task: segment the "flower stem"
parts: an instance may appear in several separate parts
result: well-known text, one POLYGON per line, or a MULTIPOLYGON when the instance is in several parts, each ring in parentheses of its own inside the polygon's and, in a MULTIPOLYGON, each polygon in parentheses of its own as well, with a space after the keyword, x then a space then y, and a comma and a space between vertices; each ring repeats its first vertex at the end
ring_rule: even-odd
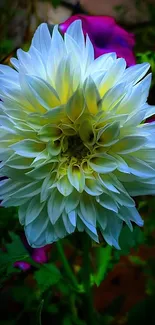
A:
POLYGON ((87 317, 87 321, 89 324, 90 325, 95 325, 96 323, 94 317, 93 295, 92 292, 90 278, 91 274, 91 270, 90 253, 91 241, 88 235, 84 233, 84 237, 83 244, 84 242, 83 249, 83 279, 84 283, 83 283, 85 291, 85 302, 87 317))
POLYGON ((78 286, 78 283, 76 278, 73 272, 65 255, 61 241, 59 240, 56 244, 58 252, 60 256, 61 260, 63 264, 64 270, 65 268, 66 273, 70 279, 73 285, 77 290, 78 286))

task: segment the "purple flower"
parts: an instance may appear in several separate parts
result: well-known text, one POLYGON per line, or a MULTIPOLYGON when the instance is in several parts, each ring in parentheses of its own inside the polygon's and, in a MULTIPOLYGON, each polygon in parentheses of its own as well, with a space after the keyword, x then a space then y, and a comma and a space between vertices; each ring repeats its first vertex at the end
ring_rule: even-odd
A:
MULTIPOLYGON (((47 245, 43 247, 39 248, 31 248, 28 243, 25 236, 23 237, 22 235, 22 240, 24 245, 30 254, 32 258, 36 263, 43 264, 48 262, 48 253, 51 249, 51 245, 47 245)), ((28 263, 24 261, 17 261, 14 263, 14 267, 16 267, 24 271, 28 271, 31 267, 32 266, 28 263)))
POLYGON ((135 42, 134 35, 128 32, 117 24, 114 18, 107 16, 92 16, 80 15, 76 15, 71 17, 64 22, 59 25, 60 30, 63 35, 72 22, 78 19, 82 20, 82 26, 84 34, 89 34, 90 39, 94 46, 95 56, 96 58, 100 56, 105 53, 116 52, 117 56, 125 59, 128 66, 135 65, 136 61, 133 51, 133 46, 134 48, 135 42))
POLYGON ((32 254, 32 259, 36 262, 40 264, 42 264, 47 263, 48 259, 47 257, 46 246, 39 248, 34 248, 32 254))
POLYGON ((30 269, 31 267, 32 266, 28 263, 24 261, 17 261, 14 263, 14 267, 18 268, 24 271, 26 271, 30 269))

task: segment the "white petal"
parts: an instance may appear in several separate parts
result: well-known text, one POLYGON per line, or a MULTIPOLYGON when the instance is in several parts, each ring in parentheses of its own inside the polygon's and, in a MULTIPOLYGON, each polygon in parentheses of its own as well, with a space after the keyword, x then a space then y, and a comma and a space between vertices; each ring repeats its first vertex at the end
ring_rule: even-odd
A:
POLYGON ((116 215, 116 214, 111 215, 111 211, 109 214, 108 211, 105 213, 108 213, 108 216, 107 221, 108 219, 107 225, 105 230, 102 230, 101 228, 101 232, 104 238, 107 242, 109 245, 113 246, 118 249, 120 249, 118 242, 118 238, 120 234, 120 232, 122 228, 122 222, 116 215))
POLYGON ((98 108, 98 103, 100 99, 100 96, 97 88, 92 78, 89 76, 86 80, 84 84, 84 95, 87 107, 90 113, 94 115, 98 113, 99 109, 98 108))
POLYGON ((109 70, 103 78, 103 79, 100 84, 99 89, 100 96, 103 97, 107 91, 115 85, 121 78, 123 74, 126 67, 126 62, 125 60, 121 58, 122 59, 117 59, 115 63, 113 63, 113 64, 109 70))
POLYGON ((19 61, 20 67, 20 71, 21 69, 24 73, 28 73, 30 70, 33 75, 35 71, 34 69, 34 65, 32 63, 31 57, 29 53, 22 50, 23 49, 18 49, 17 52, 17 56, 19 61))
POLYGON ((67 171, 67 175, 69 180, 71 184, 78 192, 82 193, 84 189, 85 183, 85 177, 82 169, 80 168, 82 167, 76 166, 78 165, 73 166, 70 164, 67 171))
MULTIPOLYGON (((32 88, 30 88, 26 75, 25 75, 22 73, 20 73, 20 84, 23 96, 24 97, 26 98, 29 103, 30 103, 32 108, 32 112, 38 111, 44 113, 45 111, 45 109, 40 104, 35 95, 32 91, 32 88)), ((22 100, 19 101, 22 102, 22 100)))
POLYGON ((79 194, 76 190, 72 190, 74 191, 66 198, 65 207, 65 209, 68 214, 72 212, 74 210, 75 210, 79 203, 80 198, 79 194))
POLYGON ((114 180, 109 176, 111 175, 107 175, 103 174, 105 175, 99 175, 100 182, 102 183, 104 187, 110 191, 111 191, 115 193, 119 193, 119 192, 115 186, 114 180))
POLYGON ((141 81, 131 89, 130 86, 129 84, 129 86, 127 94, 122 101, 118 107, 117 112, 120 113, 130 113, 137 109, 146 102, 148 95, 151 82, 151 74, 149 74, 141 81))
POLYGON ((58 238, 61 238, 59 239, 63 238, 68 234, 64 225, 62 218, 59 218, 55 224, 54 226, 54 230, 58 238))
POLYGON ((100 105, 101 109, 104 111, 108 111, 112 109, 115 109, 115 106, 119 104, 119 103, 125 95, 126 90, 125 87, 125 83, 120 83, 120 84, 113 87, 109 90, 106 93, 103 97, 101 102, 100 105))
POLYGON ((84 190, 90 195, 94 196, 99 195, 103 193, 103 190, 100 184, 100 182, 95 179, 86 179, 85 182, 85 186, 84 190))
POLYGON ((47 71, 49 78, 52 82, 53 83, 55 79, 55 75, 57 67, 63 57, 65 56, 66 52, 65 45, 62 37, 58 30, 58 25, 55 25, 53 29, 52 38, 51 42, 49 43, 50 49, 49 47, 49 52, 46 64, 47 68, 47 71))
POLYGON ((55 81, 55 87, 59 96, 60 100, 61 100, 61 104, 66 104, 66 103, 73 93, 72 86, 72 77, 73 73, 72 68, 70 57, 70 53, 69 55, 63 58, 62 59, 59 64, 56 74, 55 81))
POLYGON ((110 68, 116 59, 116 53, 107 53, 109 54, 105 54, 101 56, 100 56, 93 61, 92 64, 88 67, 86 76, 91 75, 94 73, 99 72, 102 70, 103 70, 107 71, 106 70, 110 69, 110 68))
POLYGON ((81 20, 77 20, 75 21, 71 24, 70 25, 67 29, 66 33, 72 37, 79 46, 81 50, 82 55, 83 54, 85 47, 85 43, 84 36, 82 28, 82 24, 81 20))
POLYGON ((109 210, 111 210, 117 213, 118 212, 118 208, 117 203, 111 196, 105 193, 103 193, 103 194, 97 197, 96 199, 99 204, 105 208, 109 210))
POLYGON ((63 222, 66 230, 68 234, 72 234, 70 233, 74 232, 75 228, 75 226, 71 223, 69 218, 66 212, 64 211, 63 210, 62 216, 63 222))
POLYGON ((26 226, 30 223, 34 221, 38 216, 42 210, 45 204, 41 204, 40 201, 40 200, 39 196, 34 196, 29 202, 29 204, 27 204, 27 207, 25 215, 25 222, 24 222, 26 226))
POLYGON ((114 152, 124 155, 124 154, 131 153, 135 151, 136 151, 142 147, 147 143, 147 139, 146 137, 138 136, 134 136, 130 135, 132 136, 127 136, 121 139, 115 144, 113 145, 111 150, 114 152))
MULTIPOLYGON (((47 77, 46 73, 45 64, 43 62, 44 58, 37 49, 33 46, 31 46, 31 48, 29 52, 31 56, 31 63, 32 65, 36 76, 43 78, 46 80, 46 75, 47 77)), ((30 67, 28 67, 28 72, 30 71, 30 67)))
POLYGON ((75 227, 76 225, 77 214, 75 210, 72 211, 68 213, 68 217, 72 225, 75 227))
POLYGON ((40 193, 41 189, 41 183, 36 181, 31 183, 24 185, 26 184, 22 184, 19 189, 17 189, 13 194, 12 193, 13 197, 22 198, 27 198, 31 197, 30 198, 40 193))
MULTIPOLYGON (((76 42, 69 34, 65 33, 64 38, 65 43, 67 52, 68 54, 71 53, 72 53, 72 57, 75 65, 77 62, 78 64, 82 64, 80 63, 81 53, 80 48, 78 44, 76 42)), ((80 69, 79 65, 78 66, 80 69)))
POLYGON ((31 89, 35 97, 42 106, 49 110, 52 108, 59 106, 60 102, 57 93, 52 86, 50 86, 47 82, 42 79, 38 77, 30 76, 26 76, 26 78, 27 82, 31 89))
POLYGON ((75 121, 81 116, 83 112, 85 107, 84 106, 84 98, 81 89, 78 88, 74 93, 73 95, 68 102, 66 106, 66 111, 67 115, 71 121, 75 121), (76 110, 75 108, 76 106, 76 110))
POLYGON ((37 247, 46 245, 45 229, 46 230, 47 229, 49 221, 47 217, 47 211, 45 207, 41 212, 39 216, 32 222, 25 227, 25 233, 29 244, 33 247, 37 247), (40 244, 41 245, 37 244, 37 241, 41 235, 43 235, 43 239, 40 244))
POLYGON ((88 35, 87 33, 86 38, 86 46, 85 50, 86 64, 86 69, 88 65, 89 67, 91 63, 94 62, 94 48, 92 44, 88 35))
POLYGON ((146 62, 145 63, 139 64, 133 65, 135 66, 128 67, 124 73, 123 77, 122 78, 122 83, 123 81, 125 82, 127 81, 129 83, 135 84, 144 77, 148 70, 149 70, 150 66, 150 64, 146 62))
POLYGON ((145 111, 146 113, 144 119, 148 118, 155 114, 155 106, 148 105, 147 102, 144 106, 145 111))
POLYGON ((85 221, 94 227, 96 227, 96 214, 95 203, 94 199, 89 196, 88 194, 84 193, 83 193, 80 199, 80 210, 81 214, 80 215, 80 219, 82 215, 82 217, 85 221))
POLYGON ((19 70, 20 66, 19 65, 19 61, 15 58, 11 58, 10 60, 11 64, 15 67, 16 70, 19 70))
POLYGON ((135 157, 128 156, 127 158, 126 156, 126 160, 130 169, 130 172, 134 175, 144 178, 153 177, 155 176, 155 169, 154 169, 148 165, 148 164, 141 160, 135 157))
POLYGON ((12 79, 16 80, 18 83, 18 75, 17 71, 12 68, 11 67, 6 65, 0 64, 0 71, 2 74, 2 75, 0 74, 0 77, 5 75, 6 76, 11 78, 12 79))
POLYGON ((65 200, 63 196, 61 195, 57 189, 54 189, 48 201, 47 210, 48 208, 48 215, 52 224, 54 225, 59 218, 64 209, 65 204, 65 200))
POLYGON ((37 29, 33 37, 32 41, 32 45, 41 53, 44 60, 46 62, 49 52, 49 50, 51 42, 51 38, 50 33, 48 27, 46 23, 42 23, 37 29))
POLYGON ((99 173, 108 173, 116 169, 117 167, 117 165, 114 159, 110 156, 106 154, 102 154, 102 157, 101 155, 97 155, 90 159, 89 164, 91 168, 95 171, 99 173))
POLYGON ((16 153, 24 157, 31 158, 36 157, 45 147, 45 145, 43 143, 32 140, 23 140, 21 141, 16 143, 10 146, 16 153))
POLYGON ((63 176, 59 179, 57 183, 57 187, 59 191, 63 196, 67 196, 71 194, 73 190, 73 187, 69 181, 67 176, 65 175, 63 176))

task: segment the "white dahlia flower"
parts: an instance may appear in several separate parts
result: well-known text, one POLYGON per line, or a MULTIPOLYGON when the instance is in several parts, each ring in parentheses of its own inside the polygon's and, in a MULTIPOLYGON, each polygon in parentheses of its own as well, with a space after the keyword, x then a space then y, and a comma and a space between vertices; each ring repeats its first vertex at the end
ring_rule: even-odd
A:
POLYGON ((13 58, 11 62, 15 69, 2 65, 0 67, 0 99, 0 155, 1 164, 0 175, 9 177, 0 182, 0 198, 4 207, 19 206, 19 220, 24 227, 27 238, 31 246, 38 247, 51 243, 75 231, 86 231, 91 238, 97 242, 99 230, 107 243, 119 249, 118 238, 124 221, 132 231, 132 221, 142 227, 143 222, 135 207, 135 201, 130 197, 145 194, 155 194, 155 123, 144 123, 145 119, 155 113, 155 107, 149 106, 146 102, 151 81, 151 74, 146 74, 149 68, 149 64, 139 64, 126 69, 126 63, 124 59, 117 59, 115 53, 105 54, 94 60, 94 50, 88 36, 84 37, 81 26, 80 19, 71 24, 63 38, 55 25, 51 38, 47 24, 40 24, 32 40, 32 44, 28 52, 21 50, 16 51, 18 59, 13 58))

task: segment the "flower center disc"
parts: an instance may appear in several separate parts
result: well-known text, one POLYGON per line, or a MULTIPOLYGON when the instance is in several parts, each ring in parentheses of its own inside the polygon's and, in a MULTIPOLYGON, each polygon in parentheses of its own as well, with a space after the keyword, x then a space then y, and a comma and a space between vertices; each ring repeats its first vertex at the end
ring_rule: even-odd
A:
POLYGON ((68 137, 68 146, 67 153, 69 156, 77 158, 79 160, 80 160, 85 157, 86 157, 89 152, 89 150, 84 144, 80 137, 77 135, 73 136, 68 137))

